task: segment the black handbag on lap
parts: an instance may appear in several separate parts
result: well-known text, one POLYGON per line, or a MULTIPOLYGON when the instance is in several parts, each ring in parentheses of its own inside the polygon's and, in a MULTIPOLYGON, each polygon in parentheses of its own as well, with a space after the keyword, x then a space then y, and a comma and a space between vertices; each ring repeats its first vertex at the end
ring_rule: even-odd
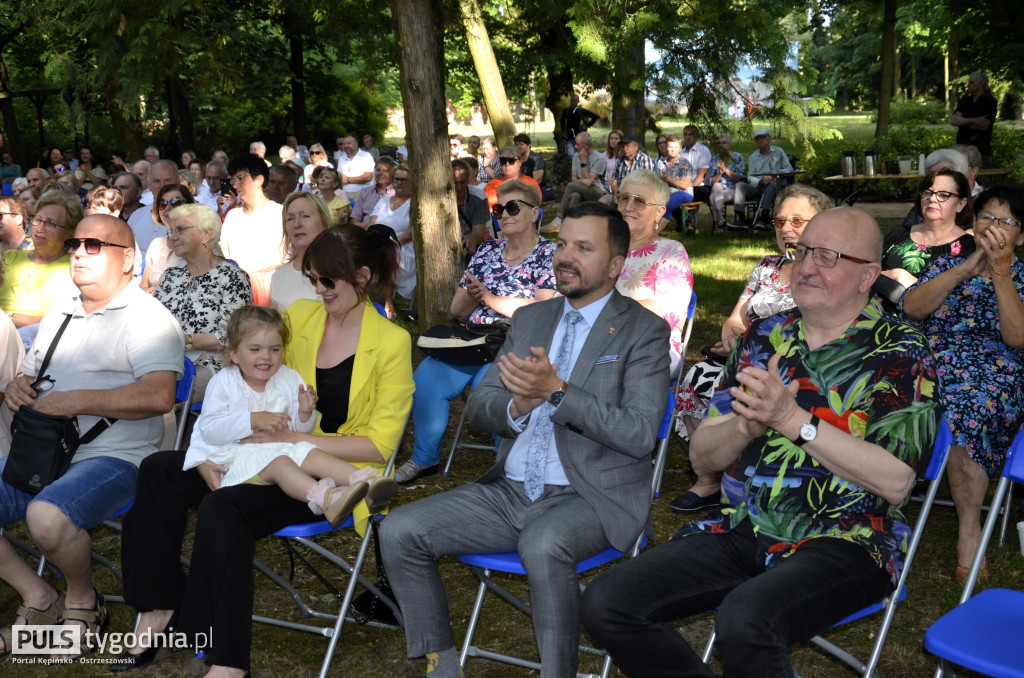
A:
MULTIPOLYGON (((14 415, 11 426, 12 438, 10 450, 2 476, 4 483, 33 495, 38 494, 42 489, 65 473, 75 453, 81 444, 88 444, 111 425, 117 419, 103 419, 92 427, 85 435, 81 437, 77 418, 43 413, 23 405, 14 415)), ((39 374, 45 374, 55 347, 71 319, 69 314, 55 336, 40 367, 39 374)))
POLYGON ((467 325, 455 322, 445 323, 431 327, 422 334, 417 341, 417 346, 432 358, 453 365, 480 366, 493 362, 504 342, 509 325, 508 321, 499 320, 492 324, 479 324, 475 323, 467 325))

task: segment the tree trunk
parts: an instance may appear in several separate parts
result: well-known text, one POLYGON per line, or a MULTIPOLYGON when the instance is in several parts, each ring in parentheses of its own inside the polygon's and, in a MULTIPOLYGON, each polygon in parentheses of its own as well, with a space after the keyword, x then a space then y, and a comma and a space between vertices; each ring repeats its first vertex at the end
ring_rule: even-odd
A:
POLYGON ((568 66, 563 66, 559 68, 549 66, 547 70, 548 78, 548 93, 544 104, 552 113, 555 122, 554 135, 557 147, 557 154, 551 165, 551 172, 550 181, 557 184, 565 183, 570 179, 571 171, 571 163, 566 152, 566 140, 561 124, 561 115, 570 102, 569 96, 573 91, 573 84, 572 73, 568 66))
POLYGON ((516 129, 491 43, 476 0, 459 0, 466 32, 468 46, 472 56, 493 132, 499 148, 511 145, 516 129))
POLYGON ((881 56, 882 65, 881 80, 879 91, 879 101, 875 137, 884 136, 887 132, 890 119, 891 105, 893 90, 893 79, 896 41, 895 36, 896 12, 897 0, 884 0, 884 11, 881 56))
POLYGON ((300 143, 306 143, 307 135, 307 125, 304 86, 304 43, 301 35, 293 31, 285 31, 290 34, 289 41, 290 48, 289 67, 291 80, 292 100, 292 117, 293 123, 291 133, 296 136, 300 143))
POLYGON ((946 109, 950 111, 950 89, 949 66, 949 55, 948 50, 943 53, 943 102, 946 109))
POLYGON ((7 68, 1 52, 0 54, 0 115, 2 115, 3 126, 6 133, 6 145, 4 150, 10 153, 17 164, 21 165, 24 172, 33 165, 25 154, 25 150, 18 127, 7 68))
POLYGON ((417 299, 420 327, 425 329, 450 319, 450 304, 463 268, 461 239, 448 142, 442 62, 443 25, 436 19, 438 8, 429 0, 392 0, 393 20, 408 143, 412 184, 411 220, 417 264, 417 299))
POLYGON ((951 110, 955 107, 959 99, 958 93, 954 89, 954 83, 959 79, 959 41, 957 36, 951 36, 948 45, 948 55, 947 98, 948 108, 951 110))
POLYGON ((142 158, 145 141, 138 119, 129 119, 125 114, 120 102, 120 92, 113 83, 108 82, 105 88, 104 96, 108 113, 117 142, 118 148, 124 151, 129 156, 124 158, 126 162, 142 158))
POLYGON ((182 150, 195 148, 194 122, 190 109, 188 94, 180 79, 172 76, 169 80, 169 95, 168 108, 173 120, 172 131, 171 147, 175 154, 179 155, 182 150))
POLYGON ((896 44, 894 51, 894 65, 893 88, 893 97, 897 102, 901 102, 905 101, 905 97, 902 91, 902 57, 898 42, 898 36, 895 37, 896 44))
POLYGON ((644 84, 645 76, 644 53, 644 40, 639 40, 634 45, 627 47, 619 57, 613 61, 612 90, 613 103, 612 126, 621 129, 627 135, 634 134, 643 146, 645 127, 644 84))

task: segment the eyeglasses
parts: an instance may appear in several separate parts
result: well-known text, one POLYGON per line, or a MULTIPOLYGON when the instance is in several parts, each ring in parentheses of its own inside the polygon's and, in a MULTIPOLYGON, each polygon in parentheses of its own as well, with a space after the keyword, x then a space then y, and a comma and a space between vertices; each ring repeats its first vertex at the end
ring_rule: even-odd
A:
POLYGON ((96 238, 69 238, 64 241, 64 249, 66 253, 73 254, 78 251, 79 247, 84 245, 86 254, 91 255, 96 255, 100 253, 102 247, 116 247, 129 250, 128 246, 103 241, 96 238))
POLYGON ((170 227, 167 229, 169 234, 174 236, 178 238, 182 237, 187 231, 196 227, 192 226, 187 226, 183 227, 170 227))
POLYGON ((56 230, 64 227, 55 221, 55 220, 36 215, 31 217, 30 222, 33 226, 38 226, 47 228, 51 230, 56 230))
POLYGON ((39 393, 44 393, 49 391, 55 386, 55 381, 50 376, 46 375, 30 384, 30 388, 39 393))
POLYGON ((409 183, 409 179, 407 178, 400 178, 396 177, 392 179, 392 183, 396 185, 403 185, 409 183))
POLYGON ((791 223, 794 229, 800 229, 804 227, 808 220, 798 215, 793 215, 795 216, 787 217, 779 216, 774 219, 774 224, 775 228, 780 230, 786 226, 787 222, 791 223))
POLYGON ((835 267, 840 259, 846 259, 854 263, 861 264, 865 264, 874 263, 868 260, 856 257, 833 250, 821 247, 809 247, 804 245, 793 243, 787 243, 787 257, 796 262, 802 262, 809 251, 815 264, 823 268, 831 268, 835 267))
POLYGON ((242 183, 247 179, 252 178, 245 174, 240 174, 236 177, 232 177, 229 181, 229 184, 233 187, 235 187, 242 183))
POLYGON ((335 289, 335 281, 329 277, 321 276, 316 276, 311 272, 306 271, 304 275, 309 282, 311 283, 315 288, 318 282, 325 288, 331 290, 335 289))
POLYGON ((512 158, 502 157, 498 159, 501 166, 513 164, 520 160, 517 158, 512 158))
POLYGON ((535 207, 536 206, 523 200, 513 199, 503 205, 499 204, 495 204, 491 209, 491 214, 500 219, 506 211, 509 216, 515 216, 519 214, 523 206, 535 207))
POLYGON ((461 145, 461 143, 459 142, 454 142, 450 143, 450 145, 451 148, 455 148, 461 145))
POLYGON ((1002 228, 1006 230, 1018 229, 1022 227, 1022 221, 1010 218, 999 218, 992 214, 987 212, 976 217, 976 224, 982 224, 989 228, 992 224, 997 224, 1002 228))
POLYGON ((617 199, 617 205, 621 208, 625 209, 631 204, 635 206, 636 209, 641 210, 649 206, 661 206, 661 204, 650 202, 641 196, 627 193, 620 193, 617 199))
POLYGON ((0 212, 0 218, 1 218, 5 216, 21 216, 17 213, 5 212, 0 212))
POLYGON ((183 197, 177 196, 179 197, 174 197, 169 200, 167 199, 161 199, 157 202, 160 208, 165 208, 169 206, 173 207, 177 207, 187 203, 183 197))
POLYGON ((310 157, 311 156, 318 155, 324 155, 324 151, 317 150, 313 150, 309 152, 310 157))
POLYGON ((952 197, 960 198, 961 196, 957 193, 946 191, 934 191, 930 189, 926 189, 921 192, 921 198, 923 202, 929 200, 934 196, 938 202, 943 203, 947 202, 952 197))

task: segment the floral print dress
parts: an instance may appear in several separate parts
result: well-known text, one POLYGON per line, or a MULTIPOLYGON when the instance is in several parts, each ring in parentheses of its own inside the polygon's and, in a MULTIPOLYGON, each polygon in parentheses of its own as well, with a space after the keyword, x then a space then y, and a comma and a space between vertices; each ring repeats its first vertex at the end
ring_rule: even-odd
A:
MULTIPOLYGON (((782 267, 786 260, 782 253, 765 256, 754 268, 739 300, 747 300, 744 311, 747 322, 751 323, 756 320, 788 311, 795 306, 790 282, 782 282, 782 267)), ((718 387, 724 365, 724 361, 708 359, 697 363, 690 368, 679 391, 677 410, 681 416, 677 420, 677 433, 681 436, 688 437, 682 415, 702 420, 706 415, 711 396, 718 387)))
MULTIPOLYGON (((492 293, 497 296, 531 299, 535 298, 535 291, 542 289, 555 290, 555 280, 552 268, 552 260, 556 244, 542 237, 522 262, 513 266, 508 265, 503 257, 507 239, 484 241, 475 252, 465 272, 475 277, 492 293)), ((483 304, 479 304, 468 319, 467 323, 492 324, 498 320, 509 319, 483 304)), ((464 274, 458 286, 463 289, 467 289, 467 278, 464 274)))
POLYGON ((976 250, 973 235, 966 234, 949 243, 929 247, 919 244, 912 239, 910 230, 900 225, 888 232, 884 240, 882 266, 883 270, 901 268, 916 277, 937 257, 949 255, 957 255, 968 256, 976 250))
MULTIPOLYGON (((935 359, 922 333, 891 316, 884 316, 879 303, 871 301, 842 336, 813 350, 805 342, 799 310, 755 322, 738 342, 726 365, 723 381, 711 400, 710 418, 732 412, 731 387, 737 386, 736 373, 749 366, 765 369, 774 353, 780 354, 779 375, 784 384, 799 383, 797 403, 828 424, 852 436, 880 446, 923 476, 927 468, 942 415, 935 359)), ((675 538, 701 532, 728 532, 745 520, 752 522, 766 570, 772 568, 813 539, 827 537, 843 539, 863 546, 896 585, 912 533, 903 512, 909 496, 897 506, 828 470, 802 448, 771 427, 761 436, 751 441, 722 476, 722 509, 705 520, 684 525, 675 538)))
POLYGON ((645 246, 632 250, 627 257, 615 288, 624 296, 637 300, 653 300, 671 329, 670 341, 673 360, 679 360, 682 348, 682 331, 686 321, 687 310, 694 283, 687 251, 681 243, 672 239, 660 238, 645 246))
MULTIPOLYGON (((920 324, 936 355, 947 419, 954 434, 955 444, 966 449, 970 457, 982 467, 990 477, 999 472, 1012 439, 1020 427, 1024 410, 1024 372, 1024 351, 1008 347, 1002 340, 994 290, 991 280, 982 276, 976 276, 957 285, 940 306, 920 324)), ((937 257, 919 278, 918 284, 934 278, 964 261, 964 256, 937 257)), ((1024 263, 1015 259, 1011 271, 1015 288, 1024 299, 1024 263)))

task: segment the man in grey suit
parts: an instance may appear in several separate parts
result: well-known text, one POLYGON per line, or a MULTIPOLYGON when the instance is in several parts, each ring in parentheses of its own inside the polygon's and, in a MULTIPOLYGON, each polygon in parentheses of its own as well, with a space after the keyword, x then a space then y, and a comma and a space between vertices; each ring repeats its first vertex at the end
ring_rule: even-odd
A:
POLYGON ((409 657, 426 655, 430 678, 454 678, 460 675, 445 593, 435 562, 441 556, 465 553, 518 551, 528 575, 535 633, 545 678, 575 675, 578 662, 580 596, 575 564, 611 546, 627 552, 648 522, 650 504, 651 452, 665 406, 669 374, 668 351, 669 329, 664 320, 613 290, 628 251, 629 227, 613 207, 586 201, 566 212, 553 262, 560 298, 523 307, 516 312, 502 352, 468 403, 470 421, 475 427, 496 433, 501 438, 496 464, 476 482, 398 508, 382 523, 381 540, 384 562, 404 618, 409 657))

